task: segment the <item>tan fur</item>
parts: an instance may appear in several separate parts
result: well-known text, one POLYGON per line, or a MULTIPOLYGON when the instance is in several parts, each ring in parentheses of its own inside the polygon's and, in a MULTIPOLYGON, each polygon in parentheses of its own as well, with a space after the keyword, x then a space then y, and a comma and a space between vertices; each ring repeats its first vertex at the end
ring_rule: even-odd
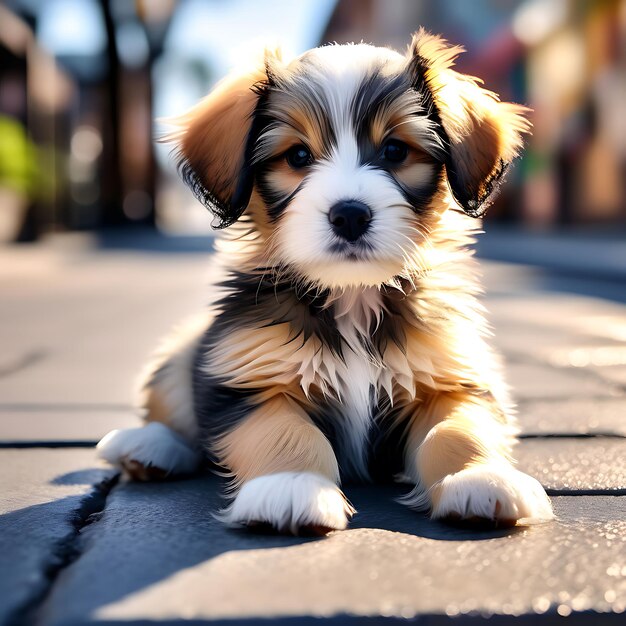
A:
POLYGON ((493 398, 473 395, 468 392, 437 393, 408 408, 413 411, 410 424, 406 449, 406 472, 418 485, 408 500, 419 508, 429 508, 435 503, 431 500, 438 493, 433 489, 442 478, 474 465, 499 460, 510 461, 515 431, 513 426, 505 420, 493 398))
POLYGON ((266 51, 264 60, 259 60, 250 70, 230 75, 220 82, 209 95, 183 116, 171 121, 179 129, 166 137, 166 141, 174 141, 178 143, 181 154, 199 178, 201 183, 222 203, 229 205, 234 193, 243 164, 245 144, 252 122, 252 115, 257 102, 257 95, 252 88, 258 83, 266 80, 265 65, 274 57, 270 51, 266 51))
POLYGON ((278 396, 266 401, 240 424, 212 445, 214 452, 223 465, 231 471, 237 485, 259 476, 286 471, 306 471, 318 473, 335 482, 339 482, 339 472, 334 453, 330 444, 318 428, 313 424, 305 411, 292 399, 286 396, 278 396))
POLYGON ((184 437, 192 441, 196 438, 198 433, 197 423, 194 413, 191 389, 191 373, 194 356, 199 340, 213 319, 210 311, 191 317, 174 328, 157 349, 139 377, 140 392, 139 397, 139 406, 144 412, 145 422, 160 422, 166 425, 184 437))
POLYGON ((147 421, 153 421, 162 423, 169 426, 172 422, 172 416, 173 408, 168 402, 164 394, 158 385, 150 385, 145 393, 144 406, 148 417, 147 421))

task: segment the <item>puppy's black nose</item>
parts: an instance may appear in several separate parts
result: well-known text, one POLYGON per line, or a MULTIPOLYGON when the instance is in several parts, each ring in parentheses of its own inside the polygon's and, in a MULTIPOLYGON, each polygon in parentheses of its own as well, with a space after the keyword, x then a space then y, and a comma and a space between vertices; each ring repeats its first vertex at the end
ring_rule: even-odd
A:
POLYGON ((331 207, 328 217, 335 233, 350 242, 356 242, 367 230, 372 218, 372 213, 370 208, 362 202, 355 200, 346 200, 337 203, 331 207))

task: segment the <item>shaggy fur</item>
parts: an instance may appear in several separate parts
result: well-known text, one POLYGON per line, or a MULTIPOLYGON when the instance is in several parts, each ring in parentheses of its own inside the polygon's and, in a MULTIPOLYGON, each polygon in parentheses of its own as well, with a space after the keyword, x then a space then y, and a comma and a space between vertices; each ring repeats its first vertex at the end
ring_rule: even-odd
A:
POLYGON ((482 215, 529 128, 523 107, 503 102, 472 79, 451 69, 459 50, 422 31, 415 35, 406 55, 362 44, 316 48, 288 63, 271 50, 251 71, 228 77, 198 106, 178 121, 178 129, 169 139, 177 144, 181 173, 200 201, 214 213, 217 227, 231 226, 220 241, 219 256, 228 273, 208 316, 176 335, 150 368, 144 390, 147 427, 111 434, 99 444, 103 456, 141 479, 194 471, 202 450, 232 477, 232 501, 222 515, 229 524, 267 523, 284 532, 343 529, 353 511, 338 488, 340 478, 365 481, 391 477, 413 485, 404 500, 409 506, 430 510, 433 517, 514 525, 521 518, 550 519, 552 506, 538 482, 513 468, 511 453, 516 431, 498 360, 485 341, 486 327, 476 295, 479 290, 470 246, 479 223, 469 218, 482 215), (366 208, 359 237, 350 239, 330 217, 331 208, 347 202, 366 208))

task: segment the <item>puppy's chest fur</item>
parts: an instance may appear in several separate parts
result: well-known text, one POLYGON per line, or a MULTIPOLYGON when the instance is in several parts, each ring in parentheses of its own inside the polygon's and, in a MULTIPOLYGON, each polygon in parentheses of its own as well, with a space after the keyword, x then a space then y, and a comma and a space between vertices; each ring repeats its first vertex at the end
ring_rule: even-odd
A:
POLYGON ((433 371, 432 363, 426 354, 422 354, 422 363, 417 363, 411 356, 415 350, 421 351, 413 339, 412 346, 407 346, 406 322, 396 307, 376 288, 343 291, 335 300, 331 294, 333 313, 338 332, 341 336, 341 356, 327 351, 324 361, 313 376, 319 386, 324 384, 325 371, 335 370, 336 374, 327 398, 321 401, 318 414, 321 427, 332 440, 344 474, 358 478, 368 478, 372 472, 383 475, 400 471, 401 467, 389 462, 402 459, 397 449, 403 430, 398 420, 398 408, 415 399, 417 393, 415 368, 422 366, 425 371, 433 371))
POLYGON ((246 308, 242 290, 233 300, 222 301, 223 308, 201 351, 207 358, 199 364, 203 375, 196 379, 196 406, 202 426, 215 424, 218 432, 231 427, 278 389, 300 398, 307 412, 332 442, 344 475, 367 479, 374 455, 377 467, 396 434, 403 430, 391 414, 415 398, 420 378, 432 381, 433 364, 426 345, 423 350, 415 341, 421 334, 404 320, 408 303, 390 301, 377 287, 325 293, 323 302, 304 302, 288 292, 275 291, 266 299, 262 288, 252 306, 246 308), (273 310, 271 323, 250 316, 263 310, 273 310), (224 405, 216 406, 216 398, 223 398, 224 405))
POLYGON ((372 338, 372 328, 376 332, 379 328, 384 313, 381 295, 377 289, 368 289, 359 293, 345 292, 337 298, 333 307, 336 325, 342 339, 341 359, 331 353, 326 358, 335 360, 331 367, 337 371, 336 387, 332 391, 337 400, 325 408, 331 415, 323 415, 322 421, 332 421, 332 426, 325 425, 334 435, 344 470, 362 477, 367 474, 367 452, 369 436, 376 416, 376 408, 380 394, 380 385, 386 371, 381 355, 372 338))

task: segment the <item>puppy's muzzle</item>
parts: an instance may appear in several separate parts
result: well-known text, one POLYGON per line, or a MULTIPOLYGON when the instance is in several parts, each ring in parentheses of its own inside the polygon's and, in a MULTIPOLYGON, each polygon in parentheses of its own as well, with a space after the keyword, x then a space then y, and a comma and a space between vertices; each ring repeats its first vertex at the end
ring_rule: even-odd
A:
POLYGON ((339 202, 332 206, 329 212, 328 217, 335 234, 349 242, 354 243, 368 230, 372 217, 372 211, 365 203, 355 200, 345 200, 339 202))

